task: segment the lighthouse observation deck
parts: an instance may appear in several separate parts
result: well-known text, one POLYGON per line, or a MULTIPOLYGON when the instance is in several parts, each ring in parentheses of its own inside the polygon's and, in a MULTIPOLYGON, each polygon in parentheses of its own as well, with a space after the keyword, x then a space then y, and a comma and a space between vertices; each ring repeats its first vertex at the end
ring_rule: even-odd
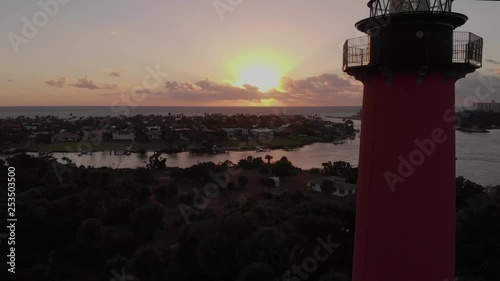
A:
MULTIPOLYGON (((405 63, 411 64, 416 63, 420 65, 451 64, 466 64, 472 67, 479 68, 482 66, 483 38, 469 32, 463 32, 455 31, 453 34, 453 40, 451 46, 445 42, 434 40, 425 40, 424 44, 419 44, 421 52, 418 51, 411 53, 409 49, 407 53, 392 49, 402 44, 394 44, 381 51, 382 45, 378 42, 381 38, 377 36, 372 37, 370 35, 349 39, 344 43, 343 71, 347 70, 354 67, 375 66, 386 65, 382 62, 401 65, 405 63)), ((424 33, 412 32, 400 33, 398 35, 399 39, 415 37, 415 40, 426 35, 424 33)))
POLYGON ((452 12, 452 0, 372 0, 367 3, 370 10, 370 17, 355 24, 359 30, 368 34, 367 36, 349 39, 345 42, 343 50, 343 70, 349 73, 362 72, 370 69, 383 67, 391 69, 417 69, 437 67, 445 69, 461 69, 465 72, 471 72, 482 66, 483 44, 483 39, 473 33, 455 31, 456 28, 464 24, 467 20, 467 16, 452 12))

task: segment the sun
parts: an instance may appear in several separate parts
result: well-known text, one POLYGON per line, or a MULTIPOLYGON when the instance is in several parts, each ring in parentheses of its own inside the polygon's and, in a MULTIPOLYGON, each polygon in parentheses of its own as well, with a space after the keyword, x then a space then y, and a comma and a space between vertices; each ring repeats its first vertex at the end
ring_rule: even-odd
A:
POLYGON ((240 86, 247 84, 257 87, 261 92, 266 92, 272 89, 278 88, 280 85, 281 76, 279 72, 276 68, 269 64, 263 63, 252 63, 245 66, 239 71, 238 75, 238 79, 235 83, 235 85, 240 86))
POLYGON ((267 93, 271 90, 275 89, 281 92, 281 79, 287 75, 293 69, 295 58, 289 54, 287 50, 279 50, 268 47, 251 47, 253 48, 234 50, 235 55, 227 59, 227 68, 229 77, 228 82, 235 86, 242 87, 247 84, 257 87, 263 93, 267 93))

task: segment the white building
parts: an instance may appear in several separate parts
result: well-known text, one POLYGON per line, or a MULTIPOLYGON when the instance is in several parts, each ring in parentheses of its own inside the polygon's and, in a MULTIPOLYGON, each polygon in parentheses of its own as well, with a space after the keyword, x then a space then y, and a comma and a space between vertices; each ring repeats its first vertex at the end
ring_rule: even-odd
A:
POLYGON ((307 181, 307 186, 309 190, 317 192, 322 192, 321 187, 324 181, 328 180, 333 182, 334 188, 332 195, 341 197, 345 197, 355 195, 357 191, 357 185, 349 183, 347 183, 345 178, 337 177, 324 177, 316 179, 307 181))
POLYGON ((490 102, 482 102, 474 103, 474 106, 476 110, 483 111, 490 111, 498 113, 500 113, 500 103, 496 103, 495 99, 490 102))
POLYGON ((113 132, 113 141, 131 141, 135 140, 135 133, 134 131, 126 130, 120 130, 122 131, 117 131, 113 132))
POLYGON ((223 128, 222 130, 226 132, 228 139, 233 140, 240 138, 248 138, 249 134, 248 129, 238 128, 223 128))
POLYGON ((265 128, 266 129, 252 129, 251 128, 250 133, 258 139, 262 140, 266 140, 271 139, 274 137, 274 133, 273 130, 265 128))

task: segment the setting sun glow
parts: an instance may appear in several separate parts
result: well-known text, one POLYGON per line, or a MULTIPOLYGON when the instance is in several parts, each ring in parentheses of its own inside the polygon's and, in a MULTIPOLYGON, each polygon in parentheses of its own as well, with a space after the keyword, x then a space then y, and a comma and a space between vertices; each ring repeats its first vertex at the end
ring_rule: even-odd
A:
POLYGON ((261 92, 265 93, 273 89, 280 90, 281 83, 281 79, 288 74, 289 71, 292 70, 294 65, 293 60, 285 51, 276 51, 266 50, 262 48, 255 48, 251 50, 241 50, 238 55, 232 58, 228 62, 228 69, 232 79, 231 84, 241 87, 247 84, 258 88, 261 92))
POLYGON ((258 87, 260 91, 265 92, 280 86, 280 82, 281 76, 278 70, 276 70, 273 66, 262 63, 256 63, 248 65, 242 68, 238 74, 238 79, 235 83, 235 85, 240 86, 247 84, 258 87))

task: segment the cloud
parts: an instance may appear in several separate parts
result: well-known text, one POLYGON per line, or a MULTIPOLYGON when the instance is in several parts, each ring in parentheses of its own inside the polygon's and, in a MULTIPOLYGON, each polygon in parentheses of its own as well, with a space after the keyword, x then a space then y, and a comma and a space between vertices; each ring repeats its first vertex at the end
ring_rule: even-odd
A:
POLYGON ((169 81, 165 83, 165 87, 166 91, 157 92, 155 95, 168 97, 173 99, 186 101, 191 100, 197 102, 228 101, 243 100, 259 100, 263 98, 261 93, 258 90, 249 88, 242 88, 231 85, 227 83, 219 83, 207 78, 193 83, 185 82, 169 81))
POLYGON ((169 101, 201 103, 214 102, 212 103, 241 101, 246 102, 258 102, 265 100, 273 99, 280 103, 300 105, 332 105, 336 104, 349 105, 361 104, 362 84, 350 78, 344 78, 335 74, 321 74, 323 75, 309 77, 305 79, 282 78, 280 90, 273 90, 263 93, 256 86, 247 84, 240 87, 235 86, 228 83, 222 83, 214 81, 208 78, 194 82, 169 81, 165 83, 164 89, 151 93, 158 99, 164 98, 169 101))
POLYGON ((81 88, 92 90, 100 89, 93 81, 87 78, 87 76, 84 77, 80 79, 79 79, 77 83, 71 85, 71 86, 81 88))
POLYGON ((64 86, 68 79, 65 77, 60 77, 59 79, 55 80, 50 80, 44 81, 45 84, 53 87, 57 87, 61 88, 64 87, 64 86))
POLYGON ((286 92, 303 93, 312 93, 324 95, 337 94, 341 92, 357 91, 361 90, 360 85, 352 84, 352 80, 343 78, 335 74, 322 74, 322 75, 310 77, 305 79, 298 80, 294 80, 289 78, 283 78, 281 82, 281 86, 286 92))
POLYGON ((456 84, 456 103, 460 105, 472 106, 471 102, 481 101, 500 100, 500 73, 482 74, 480 72, 476 72, 466 76, 466 77, 460 80, 456 84))
POLYGON ((491 59, 487 59, 486 62, 493 64, 500 65, 500 61, 495 60, 491 59))
POLYGON ((109 76, 114 77, 120 77, 121 76, 119 72, 109 72, 109 74, 108 72, 109 76))
POLYGON ((106 89, 115 90, 120 89, 120 85, 116 84, 105 84, 102 88, 102 89, 106 89))
POLYGON ((9 79, 6 81, 10 82, 14 82, 14 79, 9 79))
POLYGON ((114 31, 109 32, 110 35, 114 37, 120 36, 121 34, 121 33, 114 31))

